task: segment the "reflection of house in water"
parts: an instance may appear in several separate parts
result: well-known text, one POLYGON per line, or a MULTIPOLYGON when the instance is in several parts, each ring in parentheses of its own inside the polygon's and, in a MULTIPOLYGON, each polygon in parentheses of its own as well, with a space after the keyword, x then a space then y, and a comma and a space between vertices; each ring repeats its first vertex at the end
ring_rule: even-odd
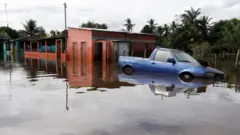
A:
POLYGON ((149 84, 149 86, 151 90, 155 95, 159 95, 167 97, 173 97, 177 95, 177 93, 181 93, 182 92, 186 93, 188 97, 192 95, 193 97, 193 95, 197 95, 201 93, 205 93, 206 91, 207 86, 196 88, 178 88, 173 85, 171 86, 161 85, 157 85, 149 84))
POLYGON ((66 67, 64 62, 61 62, 61 64, 57 64, 57 61, 41 59, 33 59, 25 58, 25 65, 27 65, 30 69, 29 71, 31 72, 44 71, 50 74, 57 74, 57 77, 60 78, 65 78, 67 73, 66 71, 66 67))
POLYGON ((155 95, 159 95, 163 96, 170 97, 176 96, 177 91, 179 92, 173 85, 171 86, 159 85, 155 85, 149 84, 149 86, 151 90, 155 95))
POLYGON ((202 93, 206 93, 207 92, 206 89, 207 91, 207 86, 202 86, 204 87, 194 88, 189 88, 183 91, 187 96, 187 98, 190 98, 190 96, 195 96, 202 93))
POLYGON ((69 61, 69 63, 67 65, 67 71, 70 88, 90 87, 92 87, 93 88, 87 90, 97 90, 97 88, 108 88, 112 89, 114 88, 118 88, 122 86, 134 86, 134 85, 124 82, 119 82, 118 80, 117 71, 117 67, 115 62, 110 62, 104 61, 100 63, 96 63, 96 62, 92 64, 92 62, 87 61, 80 59, 82 60, 76 61, 69 61))
POLYGON ((117 67, 115 62, 108 62, 106 61, 98 63, 90 64, 93 63, 88 61, 82 60, 84 59, 74 61, 70 60, 67 64, 67 68, 65 62, 62 62, 59 67, 59 65, 56 61, 40 59, 33 59, 25 58, 25 64, 29 66, 30 68, 30 74, 35 75, 37 71, 44 71, 50 74, 57 74, 58 79, 59 78, 68 78, 70 88, 91 87, 93 88, 88 90, 95 90, 98 88, 118 88, 122 86, 134 86, 134 85, 124 82, 119 82, 118 80, 117 71, 117 67))

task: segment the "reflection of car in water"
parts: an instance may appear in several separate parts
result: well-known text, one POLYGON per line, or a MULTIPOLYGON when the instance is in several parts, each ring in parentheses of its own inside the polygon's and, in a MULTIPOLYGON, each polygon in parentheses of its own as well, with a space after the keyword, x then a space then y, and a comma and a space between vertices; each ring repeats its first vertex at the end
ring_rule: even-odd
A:
POLYGON ((185 82, 183 81, 178 77, 166 75, 162 75, 145 73, 135 73, 131 75, 127 75, 123 73, 120 73, 118 76, 119 81, 124 82, 126 82, 136 84, 148 84, 151 91, 156 95, 160 95, 170 97, 172 96, 176 96, 176 92, 177 93, 183 92, 188 93, 188 91, 192 91, 190 92, 193 93, 193 91, 197 93, 204 92, 204 88, 206 92, 206 87, 209 83, 210 84, 215 82, 212 80, 196 80, 196 79, 191 82, 185 82))
POLYGON ((162 48, 156 48, 148 59, 141 58, 127 57, 123 56, 119 57, 119 65, 120 67, 125 73, 130 75, 134 72, 142 72, 155 73, 171 75, 178 76, 185 79, 186 81, 190 81, 196 78, 202 77, 207 78, 217 78, 217 79, 226 77, 225 76, 223 72, 213 68, 209 67, 206 66, 208 65, 202 65, 191 56, 184 52, 178 50, 162 48))

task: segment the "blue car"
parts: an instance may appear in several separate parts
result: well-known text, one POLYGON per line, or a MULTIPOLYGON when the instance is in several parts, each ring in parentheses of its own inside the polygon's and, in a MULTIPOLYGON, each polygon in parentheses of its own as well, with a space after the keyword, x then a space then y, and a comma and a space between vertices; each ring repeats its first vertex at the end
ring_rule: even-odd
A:
POLYGON ((190 81, 194 79, 195 78, 205 78, 220 79, 224 79, 225 77, 225 73, 214 68, 213 68, 206 66, 201 65, 200 63, 191 56, 185 52, 173 49, 161 48, 156 48, 152 53, 150 57, 148 58, 131 57, 121 56, 119 58, 119 66, 122 71, 126 74, 130 75, 134 72, 144 72, 160 74, 165 74, 169 75, 178 76, 185 80, 186 81, 190 81))

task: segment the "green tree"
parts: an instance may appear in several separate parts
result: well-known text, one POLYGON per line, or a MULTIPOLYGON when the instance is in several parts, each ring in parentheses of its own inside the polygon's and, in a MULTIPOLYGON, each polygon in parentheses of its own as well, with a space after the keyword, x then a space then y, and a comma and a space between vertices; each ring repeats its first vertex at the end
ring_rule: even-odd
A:
POLYGON ((51 37, 59 36, 63 34, 59 31, 57 30, 51 30, 49 34, 50 34, 51 37))
POLYGON ((101 24, 89 21, 86 23, 82 23, 80 27, 85 28, 91 28, 104 29, 108 29, 108 25, 105 23, 103 23, 101 24))
POLYGON ((1 28, 0 26, 0 32, 2 33, 6 33, 11 39, 15 39, 19 37, 18 32, 15 30, 9 27, 2 26, 1 28))
POLYGON ((124 21, 127 22, 123 25, 126 26, 127 31, 132 31, 135 25, 136 24, 132 24, 132 20, 129 18, 128 18, 124 21))
POLYGON ((199 8, 195 10, 195 9, 191 7, 191 9, 189 10, 185 10, 185 12, 181 15, 182 21, 184 24, 192 24, 196 23, 196 22, 198 18, 201 13, 201 10, 199 8))
POLYGON ((203 39, 204 40, 208 40, 209 33, 210 29, 210 22, 212 18, 210 18, 207 16, 202 16, 198 21, 198 28, 201 33, 201 35, 203 39))
POLYGON ((10 38, 6 32, 4 31, 0 31, 0 41, 1 39, 6 40, 10 38))
POLYGON ((148 22, 147 20, 148 24, 148 25, 152 32, 153 33, 156 31, 157 27, 157 22, 156 24, 154 19, 150 19, 148 22))
POLYGON ((151 20, 147 21, 148 24, 143 27, 141 31, 141 33, 149 33, 153 34, 156 33, 157 27, 157 22, 156 24, 154 19, 149 19, 151 20))
POLYGON ((56 35, 56 31, 52 30, 50 32, 50 36, 53 37, 57 36, 56 35))
POLYGON ((22 24, 24 28, 24 29, 23 31, 27 34, 25 35, 36 36, 45 36, 46 34, 45 29, 44 31, 43 27, 38 27, 36 21, 31 19, 25 22, 27 23, 23 24, 22 24))
POLYGON ((149 34, 153 33, 152 29, 147 25, 146 25, 142 28, 141 33, 151 33, 149 34))

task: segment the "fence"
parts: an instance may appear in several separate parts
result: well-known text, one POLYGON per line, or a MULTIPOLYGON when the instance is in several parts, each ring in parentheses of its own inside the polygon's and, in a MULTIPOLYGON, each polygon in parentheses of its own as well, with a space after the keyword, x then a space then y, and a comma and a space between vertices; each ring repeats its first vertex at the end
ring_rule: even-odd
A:
POLYGON ((215 53, 211 50, 213 49, 200 49, 196 50, 193 50, 193 57, 199 60, 206 60, 211 63, 216 67, 217 63, 217 60, 232 60, 234 63, 234 67, 236 68, 240 66, 240 62, 239 58, 240 53, 240 49, 238 49, 236 53, 236 51, 232 52, 234 51, 221 51, 217 53, 215 53))

